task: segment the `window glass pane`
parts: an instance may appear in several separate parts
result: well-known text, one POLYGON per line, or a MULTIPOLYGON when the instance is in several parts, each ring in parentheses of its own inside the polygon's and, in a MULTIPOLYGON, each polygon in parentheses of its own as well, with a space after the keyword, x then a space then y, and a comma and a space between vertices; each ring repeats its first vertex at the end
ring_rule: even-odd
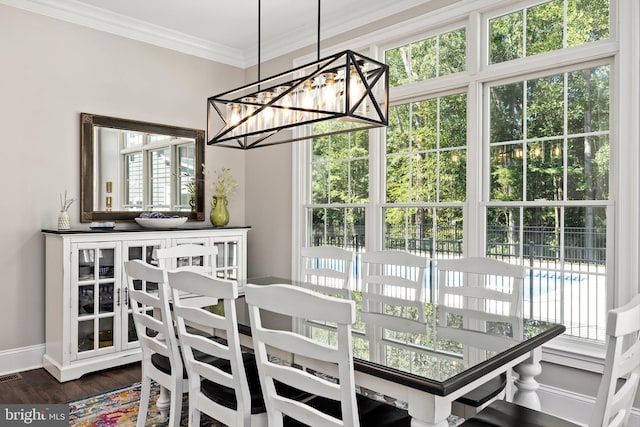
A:
POLYGON ((600 136, 588 136, 569 139, 568 143, 567 198, 571 200, 608 200, 609 190, 608 180, 609 172, 609 140, 607 135, 600 136))
POLYGON ((523 12, 520 11, 489 20, 490 42, 490 63, 499 63, 523 57, 523 12))
POLYGON ((314 162, 312 166, 312 203, 322 203, 324 204, 329 202, 329 177, 330 163, 324 162, 314 162))
POLYGON ((466 33, 465 28, 442 34, 439 41, 439 71, 438 75, 441 76, 457 73, 465 70, 466 52, 466 33))
POLYGON ((437 39, 436 37, 433 37, 414 43, 410 45, 411 58, 410 67, 411 71, 410 78, 410 82, 420 81, 436 77, 437 73, 437 39))
POLYGON ((351 249, 358 251, 364 247, 365 241, 365 208, 311 208, 307 210, 311 227, 308 245, 313 246, 331 245, 351 249))
POLYGON ((516 201, 523 200, 523 151, 521 142, 512 144, 495 145, 490 148, 490 199, 498 201, 516 201))
POLYGON ((411 128, 409 122, 411 115, 411 111, 410 104, 403 104, 389 108, 389 124, 386 129, 387 137, 386 149, 387 153, 398 153, 410 150, 409 149, 409 143, 411 136, 411 128))
POLYGON ((312 183, 311 203, 366 203, 368 199, 368 131, 363 131, 349 133, 345 133, 314 139, 313 146, 313 158, 311 163, 312 183))
MULTIPOLYGON (((435 202, 438 195, 437 186, 438 172, 437 174, 438 156, 437 152, 432 151, 430 152, 420 152, 413 155, 412 160, 413 164, 411 168, 412 174, 412 179, 410 183, 410 201, 418 201, 435 202)), ((388 178, 393 180, 393 177, 388 178)))
POLYGON ((487 226, 486 237, 487 245, 486 252, 487 256, 506 261, 517 260, 521 257, 520 220, 520 215, 521 209, 518 207, 507 206, 487 209, 487 226))
POLYGON ((605 39, 609 37, 609 0, 568 0, 567 16, 568 20, 567 43, 569 47, 576 46, 593 41, 605 39))
POLYGON ((556 0, 526 9, 526 55, 530 56, 563 48, 563 0, 556 0))
POLYGON ((354 203, 366 203, 369 198, 368 194, 369 180, 369 171, 368 158, 364 158, 351 161, 349 167, 351 174, 350 173, 351 189, 351 201, 354 203))
POLYGON ((443 148, 452 147, 462 147, 466 146, 467 101, 466 94, 459 94, 446 97, 440 98, 439 112, 440 121, 439 125, 440 139, 439 147, 443 148))
POLYGON ((432 150, 437 148, 438 140, 438 121, 439 115, 438 113, 439 99, 431 99, 412 104, 411 113, 411 151, 422 150, 432 150))
POLYGON ((386 196, 387 202, 394 203, 409 202, 409 194, 411 179, 411 165, 410 156, 406 155, 387 156, 387 165, 386 169, 387 173, 386 190, 386 196), (393 179, 388 178, 393 177, 393 179))
POLYGON ((349 193, 349 162, 345 161, 335 161, 330 163, 329 190, 329 203, 346 203, 350 200, 349 193))
POLYGON ((466 92, 392 107, 390 115, 403 120, 396 120, 396 125, 387 130, 388 134, 386 180, 387 186, 386 201, 392 203, 414 201, 439 202, 466 201, 466 92), (395 148, 399 151, 395 153, 389 151, 395 148))
POLYGON ((603 66, 594 68, 580 70, 568 73, 568 119, 569 125, 568 134, 574 134, 588 132, 609 131, 609 66, 603 66))
POLYGON ((384 250, 405 250, 414 253, 427 255, 431 258, 461 256, 463 248, 463 217, 461 208, 385 208, 384 213, 385 222, 384 233, 384 250))
POLYGON ((523 108, 524 86, 522 82, 503 85, 490 88, 490 142, 511 141, 521 140, 523 137, 523 108))
POLYGON ((466 200, 466 149, 460 149, 458 150, 444 151, 440 153, 439 164, 439 202, 462 202, 466 200))
POLYGON ((464 71, 466 62, 466 28, 461 28, 430 37, 386 51, 385 56, 386 62, 389 66, 389 82, 391 87, 421 81, 464 71))
POLYGON ((563 200, 563 159, 561 155, 562 140, 548 140, 529 143, 527 147, 527 200, 563 200))
POLYGON ((385 53, 386 62, 389 66, 389 83, 390 87, 399 86, 408 83, 409 79, 408 75, 409 71, 407 68, 408 61, 409 45, 389 50, 385 53))
POLYGON ((561 135, 564 127, 564 104, 563 99, 564 89, 563 74, 559 74, 537 79, 527 81, 527 138, 535 138, 556 135, 561 135))
POLYGON ((489 20, 490 39, 489 44, 489 63, 493 64, 576 46, 595 41, 609 38, 609 0, 553 0, 500 16, 489 20))

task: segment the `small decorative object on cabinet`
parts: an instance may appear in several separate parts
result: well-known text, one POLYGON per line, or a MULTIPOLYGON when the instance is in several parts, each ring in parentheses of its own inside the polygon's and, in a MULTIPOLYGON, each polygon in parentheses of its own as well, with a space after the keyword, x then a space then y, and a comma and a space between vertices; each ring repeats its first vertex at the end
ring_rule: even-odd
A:
POLYGON ((60 193, 60 213, 59 213, 57 226, 58 230, 66 230, 70 229, 70 218, 68 213, 68 209, 71 205, 76 199, 74 198, 70 198, 67 196, 67 192, 65 189, 64 198, 60 193))
POLYGON ((211 200, 211 208, 210 220, 213 226, 225 226, 229 223, 228 201, 226 197, 222 196, 213 196, 211 200))
MULTIPOLYGON (((211 205, 210 220, 213 226, 219 227, 221 226, 225 226, 229 223, 228 200, 230 196, 234 193, 238 186, 238 182, 233 175, 230 168, 223 167, 218 171, 214 171, 214 181, 211 183, 214 194, 211 199, 211 205)), ((203 163, 203 172, 205 176, 210 175, 203 163)))
POLYGON ((214 271, 216 277, 231 280, 246 280, 246 237, 249 227, 231 227, 220 229, 203 227, 198 228, 165 230, 135 229, 128 231, 104 230, 100 231, 80 230, 59 231, 55 230, 42 230, 45 237, 46 265, 45 269, 46 299, 45 309, 46 323, 45 337, 46 345, 43 367, 61 382, 77 379, 84 374, 130 363, 140 360, 141 355, 129 307, 126 278, 122 267, 124 262, 133 259, 140 259, 154 265, 159 264, 156 254, 157 249, 170 247, 182 244, 198 244, 218 247, 214 271))

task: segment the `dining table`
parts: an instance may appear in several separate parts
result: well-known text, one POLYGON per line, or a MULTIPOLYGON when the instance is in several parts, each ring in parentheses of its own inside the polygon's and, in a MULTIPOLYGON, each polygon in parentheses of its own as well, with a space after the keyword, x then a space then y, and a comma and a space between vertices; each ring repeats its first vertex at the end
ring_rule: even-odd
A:
MULTIPOLYGON (((481 333, 486 335, 487 341, 505 334, 505 330, 518 332, 504 337, 504 348, 488 350, 481 348, 482 339, 468 342, 451 340, 439 337, 441 329, 437 317, 438 304, 425 302, 426 322, 420 332, 402 333, 376 325, 377 334, 366 322, 367 316, 362 316, 363 303, 358 291, 352 291, 352 299, 356 301, 356 323, 352 326, 353 348, 353 359, 356 384, 363 390, 375 392, 375 396, 407 409, 412 418, 412 426, 447 427, 454 402, 462 396, 505 373, 511 378, 513 370, 518 374, 511 387, 507 386, 507 399, 534 409, 541 409, 537 391, 539 385, 534 378, 542 372, 541 363, 542 346, 565 331, 565 325, 523 317, 519 328, 487 327, 481 333)), ((243 296, 243 284, 239 284, 239 295, 237 310, 239 331, 244 345, 252 346, 250 322, 243 296)), ((270 313, 272 317, 264 316, 263 322, 266 326, 281 329, 302 327, 299 319, 270 313)), ((246 283, 267 286, 273 284, 304 285, 300 282, 280 277, 249 278, 246 283)), ((293 356, 277 354, 283 361, 324 372, 323 366, 309 366, 310 361, 297 359, 293 356)), ((319 324, 311 334, 314 338, 325 339, 332 326, 319 324)))

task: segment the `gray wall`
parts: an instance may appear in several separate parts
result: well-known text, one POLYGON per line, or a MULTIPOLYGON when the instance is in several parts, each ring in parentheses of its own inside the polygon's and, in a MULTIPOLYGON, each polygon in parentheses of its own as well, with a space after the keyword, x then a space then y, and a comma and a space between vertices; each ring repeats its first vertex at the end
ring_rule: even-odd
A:
MULTIPOLYGON (((40 229, 56 227, 59 208, 59 194, 67 190, 71 196, 78 197, 80 189, 80 113, 84 112, 203 129, 206 124, 206 98, 244 80, 243 70, 38 15, 0 4, 0 137, 2 149, 0 160, 0 181, 2 185, 2 208, 0 262, 2 296, 0 352, 44 344, 44 241, 40 229)), ((232 224, 244 224, 244 154, 238 151, 206 147, 206 163, 210 171, 222 165, 230 166, 240 181, 240 190, 230 202, 232 224)), ((73 227, 79 227, 79 203, 75 202, 69 211, 73 227)), ((211 192, 207 185, 207 200, 211 192)))

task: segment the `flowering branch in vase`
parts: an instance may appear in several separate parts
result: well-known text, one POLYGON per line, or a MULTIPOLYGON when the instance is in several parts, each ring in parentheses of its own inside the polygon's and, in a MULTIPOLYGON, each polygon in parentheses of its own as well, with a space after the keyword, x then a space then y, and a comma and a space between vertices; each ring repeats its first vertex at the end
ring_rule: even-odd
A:
MULTIPOLYGON (((214 179, 211 185, 215 196, 220 197, 228 197, 235 192, 239 185, 237 181, 233 175, 231 169, 226 167, 222 167, 219 171, 213 171, 214 179)), ((210 174, 203 163, 203 174, 206 176, 210 174)))
POLYGON ((61 211, 67 211, 68 209, 73 203, 76 199, 77 198, 69 198, 67 195, 67 190, 65 190, 64 197, 64 199, 61 193, 60 196, 60 201, 61 211))

